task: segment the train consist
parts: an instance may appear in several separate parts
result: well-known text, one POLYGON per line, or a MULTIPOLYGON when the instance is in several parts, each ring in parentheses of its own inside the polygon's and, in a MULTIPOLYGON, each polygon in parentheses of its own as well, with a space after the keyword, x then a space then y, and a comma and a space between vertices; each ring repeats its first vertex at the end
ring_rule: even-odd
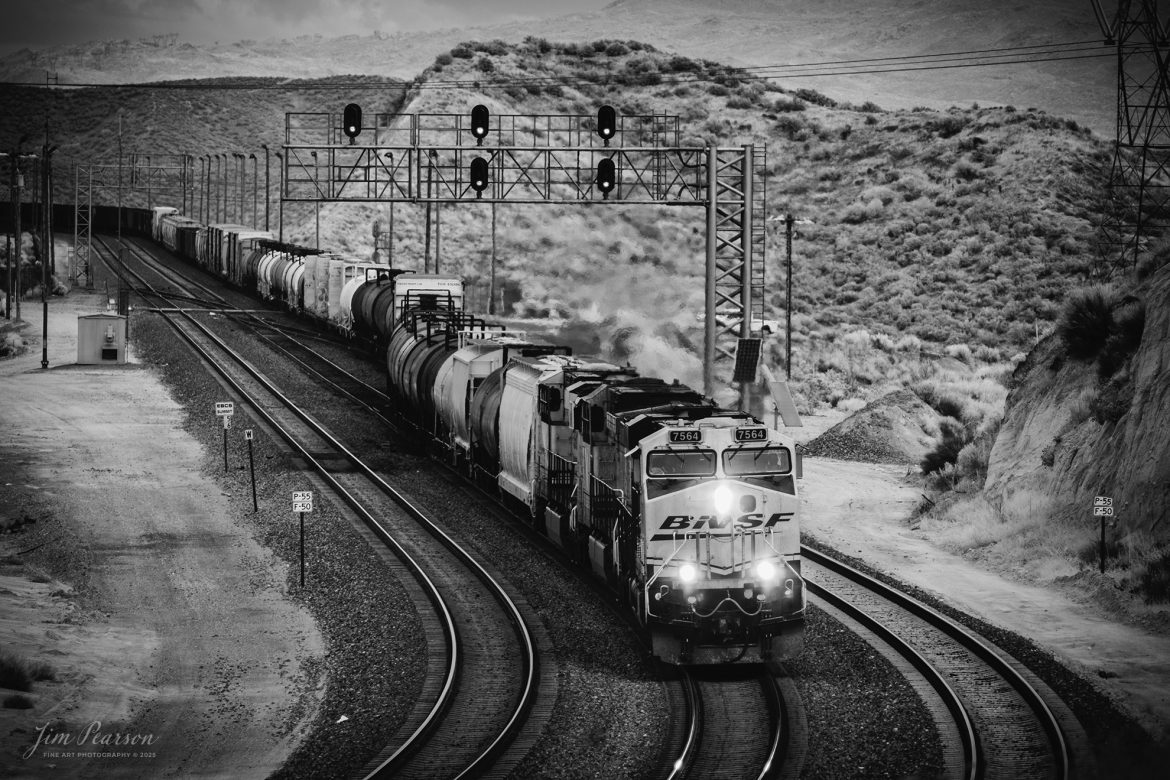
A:
POLYGON ((170 250, 245 289, 369 344, 386 363, 388 390, 398 414, 431 438, 440 452, 471 477, 496 489, 502 502, 517 510, 580 564, 613 588, 646 630, 655 655, 667 663, 704 664, 793 658, 803 647, 805 595, 800 569, 797 479, 794 443, 746 414, 717 408, 712 400, 681 384, 638 375, 632 368, 571 354, 569 348, 493 327, 464 309, 461 277, 413 273, 272 241, 271 234, 236 225, 204 225, 161 207, 151 216, 154 237, 170 250))

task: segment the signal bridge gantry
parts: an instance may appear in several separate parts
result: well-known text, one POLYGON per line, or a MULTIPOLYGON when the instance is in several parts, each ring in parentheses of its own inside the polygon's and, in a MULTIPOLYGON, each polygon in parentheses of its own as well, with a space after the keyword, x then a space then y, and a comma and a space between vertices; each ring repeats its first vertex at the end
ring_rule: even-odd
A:
POLYGON ((762 145, 731 148, 679 146, 679 117, 666 115, 619 116, 608 105, 596 115, 490 115, 484 105, 476 106, 470 114, 376 114, 372 126, 363 127, 360 107, 350 103, 342 113, 286 113, 280 198, 284 202, 356 202, 568 204, 583 203, 704 207, 706 211, 706 307, 704 357, 704 391, 713 393, 715 365, 736 360, 737 350, 752 354, 750 369, 738 362, 734 378, 747 386, 754 378, 760 342, 752 338, 751 321, 763 321, 766 192, 765 187, 766 152, 762 145))

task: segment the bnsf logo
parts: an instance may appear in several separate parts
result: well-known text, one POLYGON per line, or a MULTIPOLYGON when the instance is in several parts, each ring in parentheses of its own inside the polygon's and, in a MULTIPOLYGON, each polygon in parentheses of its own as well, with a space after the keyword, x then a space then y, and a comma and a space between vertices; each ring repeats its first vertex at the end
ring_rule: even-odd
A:
POLYGON ((695 517, 687 515, 671 515, 666 517, 660 525, 658 530, 663 531, 719 529, 733 525, 749 529, 774 527, 779 523, 793 520, 794 513, 774 513, 766 519, 762 513, 748 513, 733 518, 729 516, 721 517, 706 515, 695 517))

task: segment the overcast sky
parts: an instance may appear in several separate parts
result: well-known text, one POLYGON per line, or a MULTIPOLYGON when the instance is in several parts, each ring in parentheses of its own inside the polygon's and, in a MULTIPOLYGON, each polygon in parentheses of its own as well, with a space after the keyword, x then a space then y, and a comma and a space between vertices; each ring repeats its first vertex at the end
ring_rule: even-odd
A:
POLYGON ((328 37, 347 34, 370 35, 375 29, 384 33, 489 24, 499 21, 586 12, 603 7, 613 0, 14 0, 4 0, 9 7, 0 30, 0 55, 24 48, 38 48, 59 44, 74 44, 94 40, 147 38, 155 35, 175 33, 191 43, 228 43, 243 39, 287 38, 319 33, 328 37))

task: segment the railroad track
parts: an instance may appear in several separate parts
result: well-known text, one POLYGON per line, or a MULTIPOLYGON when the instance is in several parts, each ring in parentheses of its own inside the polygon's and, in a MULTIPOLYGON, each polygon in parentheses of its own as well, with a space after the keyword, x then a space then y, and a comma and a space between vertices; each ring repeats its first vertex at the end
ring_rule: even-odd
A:
POLYGON ((428 677, 418 704, 395 739, 367 766, 364 776, 401 778, 462 777, 480 776, 494 765, 517 737, 537 699, 539 664, 536 641, 524 615, 506 588, 457 543, 190 313, 183 312, 177 301, 154 291, 142 276, 127 267, 115 268, 118 260, 107 244, 99 240, 99 256, 115 270, 137 278, 146 294, 155 296, 177 311, 159 311, 164 318, 276 434, 280 436, 363 521, 368 529, 394 553, 388 562, 419 609, 428 648, 428 677))
MULTIPOLYGON (((1012 666, 977 638, 955 639, 957 626, 903 603, 901 594, 884 593, 885 588, 805 547, 806 560, 812 561, 810 593, 878 635, 917 670, 923 693, 939 724, 950 778, 1069 777, 1071 761, 1062 730, 1041 696, 1012 666), (876 622, 869 612, 882 616, 876 622)), ((767 679, 715 679, 683 677, 671 694, 683 716, 668 743, 680 746, 669 771, 669 777, 794 777, 792 761, 784 762, 783 698, 774 692, 778 679, 773 675, 767 679)), ((381 391, 327 359, 292 335, 257 317, 250 317, 257 335, 320 382, 362 404, 389 423, 380 410, 390 401, 381 391)), ((205 287, 203 301, 228 302, 205 287)))
POLYGON ((680 749, 668 775, 668 780, 691 778, 706 780, 740 780, 746 778, 760 780, 799 776, 794 767, 785 763, 790 734, 789 718, 778 678, 779 670, 767 665, 706 668, 678 671, 686 715, 680 749))
MULTIPOLYGON (((1072 753, 1065 733, 1066 725, 1049 704, 1056 696, 1038 689, 1021 667, 981 637, 920 602, 883 583, 816 550, 803 546, 804 574, 811 595, 862 624, 918 670, 937 698, 927 706, 934 712, 944 746, 948 776, 967 780, 1028 777, 1064 780, 1072 776, 1072 753)), ((925 699, 930 693, 919 688, 925 699)))
MULTIPOLYGON (((743 666, 728 673, 698 672, 698 678, 683 671, 669 695, 678 703, 677 711, 682 715, 668 743, 677 745, 664 772, 670 778, 780 778, 788 738, 788 722, 777 669, 769 668, 749 670, 745 679, 743 666)), ((240 315, 237 320, 250 320, 252 331, 273 349, 323 385, 357 403, 390 426, 397 425, 382 413, 393 401, 380 390, 372 386, 285 331, 260 318, 240 315)), ((230 307, 230 303, 211 288, 195 283, 200 289, 200 300, 230 307)), ((186 285, 176 271, 162 273, 168 284, 186 285)), ((598 589, 600 599, 609 600, 609 594, 598 589)), ((553 548, 548 551, 559 559, 564 556, 553 548)), ((135 250, 140 256, 146 254, 140 246, 135 250)))

